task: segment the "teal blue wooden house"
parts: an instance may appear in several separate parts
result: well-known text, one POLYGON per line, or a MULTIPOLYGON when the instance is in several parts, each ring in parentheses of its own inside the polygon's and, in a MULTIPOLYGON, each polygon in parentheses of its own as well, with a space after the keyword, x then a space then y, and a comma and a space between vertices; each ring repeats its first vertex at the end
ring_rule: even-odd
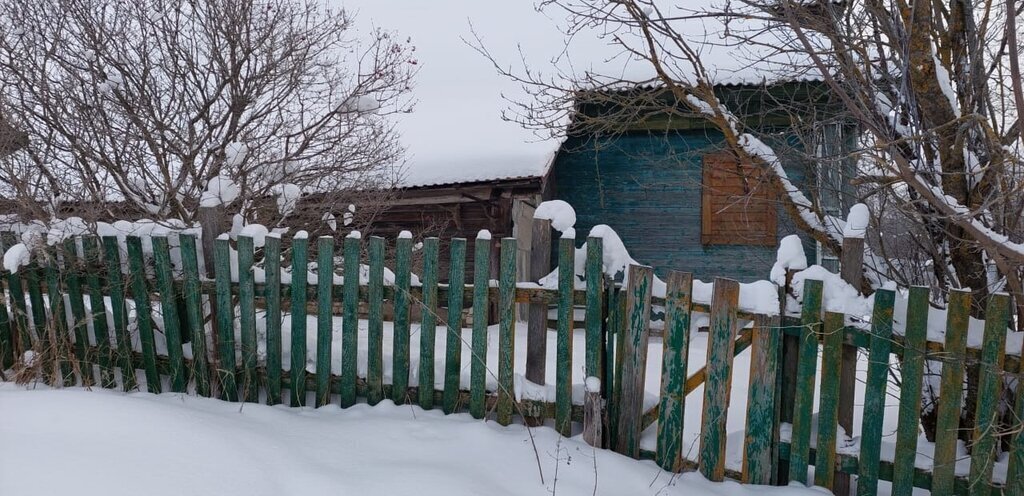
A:
MULTIPOLYGON (((745 281, 767 278, 775 259, 778 240, 797 231, 768 184, 753 167, 741 163, 724 147, 721 134, 703 117, 680 111, 665 112, 673 106, 656 89, 641 88, 609 98, 607 93, 579 97, 574 122, 547 175, 546 196, 568 201, 577 211, 576 231, 581 236, 596 224, 607 224, 619 234, 636 260, 654 266, 659 273, 667 269, 690 270, 698 279, 723 276, 745 281), (616 129, 612 124, 617 120, 629 121, 616 129)), ((715 89, 719 98, 777 152, 790 179, 827 213, 842 217, 854 200, 851 182, 853 162, 846 157, 856 142, 856 129, 851 126, 820 81, 795 81, 771 85, 721 85, 715 89)), ((805 250, 811 262, 837 268, 838 262, 805 237, 805 250)))
MULTIPOLYGON (((564 199, 577 210, 576 235, 581 238, 595 225, 607 224, 619 234, 633 257, 662 274, 669 269, 686 270, 705 280, 719 275, 745 281, 768 278, 780 238, 798 232, 767 183, 752 166, 740 163, 724 146, 717 130, 703 117, 685 112, 656 88, 637 88, 629 91, 579 93, 567 136, 549 160, 518 169, 481 166, 450 168, 450 180, 405 185, 399 198, 408 212, 389 223, 391 211, 378 222, 381 232, 410 226, 411 214, 419 220, 431 207, 439 212, 421 225, 445 226, 444 234, 472 237, 483 227, 498 235, 515 235, 520 241, 519 268, 529 267, 530 227, 534 206, 547 199, 564 199)), ((853 164, 847 157, 856 143, 856 132, 819 80, 762 84, 720 85, 716 89, 719 98, 778 154, 790 179, 827 213, 841 218, 855 201, 850 180, 853 164)), ((837 270, 838 262, 805 236, 805 250, 811 262, 837 270)))

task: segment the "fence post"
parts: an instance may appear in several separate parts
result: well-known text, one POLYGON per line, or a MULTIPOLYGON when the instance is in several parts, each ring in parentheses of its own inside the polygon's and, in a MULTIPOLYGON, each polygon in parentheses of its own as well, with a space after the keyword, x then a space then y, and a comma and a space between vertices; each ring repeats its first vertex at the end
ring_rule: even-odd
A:
POLYGON ((642 423, 642 414, 649 329, 649 317, 651 309, 651 292, 653 284, 653 268, 646 266, 631 265, 628 270, 628 281, 626 293, 625 332, 623 338, 623 367, 620 402, 618 413, 616 452, 635 458, 639 457, 639 446, 642 423))
MULTIPOLYGON (((548 303, 529 303, 527 327, 527 347, 525 377, 528 381, 541 386, 545 385, 547 345, 548 303)), ((551 270, 551 220, 534 218, 532 222, 530 265, 528 275, 529 280, 535 282, 548 274, 551 270)), ((542 417, 529 416, 525 420, 528 425, 540 425, 543 421, 542 417)))
MULTIPOLYGON (((222 204, 210 207, 200 206, 197 210, 197 217, 201 230, 201 247, 203 259, 203 264, 199 269, 205 276, 207 280, 215 280, 215 240, 225 229, 225 210, 222 204)), ((218 299, 208 295, 209 312, 211 329, 211 344, 214 351, 211 355, 213 370, 220 370, 220 357, 216 350, 220 349, 219 319, 212 316, 220 315, 217 310, 218 299)), ((217 373, 211 376, 214 387, 218 387, 221 374, 217 373)), ((203 315, 204 321, 207 315, 203 315)), ((202 303, 199 309, 202 310, 202 303)))
POLYGON ((673 271, 668 274, 665 309, 665 324, 663 336, 663 357, 659 409, 657 451, 656 460, 663 469, 675 472, 682 470, 682 443, 685 407, 685 384, 687 373, 691 316, 690 311, 692 300, 692 274, 673 271))
MULTIPOLYGON (((780 332, 781 345, 779 349, 779 368, 777 376, 777 384, 776 425, 783 423, 793 423, 793 409, 796 393, 797 355, 799 347, 799 338, 784 332, 780 332)), ((785 327, 786 309, 792 278, 795 272, 789 270, 786 275, 786 283, 780 290, 780 322, 785 327)), ((786 485, 789 481, 789 460, 779 458, 776 465, 775 484, 786 485)))
MULTIPOLYGON (((844 339, 842 347, 841 358, 838 409, 838 423, 844 430, 848 441, 852 437, 854 421, 853 417, 856 383, 856 371, 858 348, 844 339)), ((863 273, 864 239, 860 237, 844 237, 843 242, 842 257, 840 263, 841 278, 855 288, 859 289, 862 283, 863 273)), ((833 492, 838 496, 847 496, 850 492, 850 481, 849 474, 836 471, 833 492)))

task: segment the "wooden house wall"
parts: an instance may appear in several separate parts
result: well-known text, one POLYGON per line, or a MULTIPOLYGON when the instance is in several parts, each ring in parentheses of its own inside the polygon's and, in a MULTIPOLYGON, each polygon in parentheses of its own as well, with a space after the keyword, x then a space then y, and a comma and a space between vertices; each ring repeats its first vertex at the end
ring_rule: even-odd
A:
MULTIPOLYGON (((748 281, 767 278, 776 257, 776 247, 739 245, 703 245, 701 241, 701 204, 702 154, 722 149, 721 136, 717 131, 699 129, 679 132, 633 132, 608 138, 576 137, 568 140, 554 163, 552 178, 555 197, 569 202, 577 212, 576 236, 583 238, 595 224, 607 224, 619 234, 633 258, 642 263, 652 265, 662 277, 668 269, 689 271, 699 278, 722 276, 748 281)), ((791 180, 799 187, 804 188, 808 165, 783 156, 784 167, 791 180)), ((778 210, 778 238, 798 231, 779 205, 778 210)), ((815 243, 804 236, 806 253, 813 264, 815 255, 815 243)))

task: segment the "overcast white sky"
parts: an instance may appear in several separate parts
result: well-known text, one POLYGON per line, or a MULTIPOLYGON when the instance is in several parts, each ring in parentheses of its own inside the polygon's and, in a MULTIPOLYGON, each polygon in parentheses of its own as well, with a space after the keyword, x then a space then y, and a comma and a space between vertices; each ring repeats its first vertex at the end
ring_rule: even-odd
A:
POLYGON ((405 183, 415 185, 508 176, 537 174, 543 170, 559 143, 551 141, 539 142, 533 132, 501 119, 501 111, 508 107, 501 94, 522 100, 524 93, 516 84, 498 74, 490 62, 462 40, 473 40, 470 22, 494 56, 508 63, 520 63, 518 46, 540 65, 555 55, 565 40, 553 21, 535 11, 531 0, 494 1, 490 0, 334 0, 338 4, 357 14, 356 25, 360 31, 373 27, 381 27, 412 38, 420 68, 413 92, 416 103, 414 113, 400 117, 399 128, 408 151, 409 166, 405 183))

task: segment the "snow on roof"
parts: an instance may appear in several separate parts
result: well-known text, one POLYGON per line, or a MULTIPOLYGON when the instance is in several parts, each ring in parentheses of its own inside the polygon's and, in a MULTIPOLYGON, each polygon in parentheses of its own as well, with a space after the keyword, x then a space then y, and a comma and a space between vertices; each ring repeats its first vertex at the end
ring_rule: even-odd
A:
MULTIPOLYGON (((502 112, 510 108, 510 101, 529 101, 529 95, 521 85, 499 74, 492 63, 473 48, 475 33, 499 64, 521 74, 524 67, 544 77, 586 79, 585 74, 601 74, 639 83, 652 83, 653 70, 647 63, 633 59, 614 46, 609 35, 598 31, 578 33, 566 48, 566 12, 551 7, 539 13, 531 1, 482 2, 478 0, 339 0, 343 7, 356 14, 356 29, 382 28, 412 39, 419 69, 411 95, 416 102, 412 112, 399 117, 397 127, 407 151, 407 165, 399 186, 411 187, 504 179, 537 177, 546 174, 562 142, 538 136, 536 132, 502 119, 502 112)), ((678 21, 680 30, 698 42, 710 76, 716 84, 758 84, 779 78, 777 69, 788 65, 764 58, 748 42, 739 47, 722 40, 723 24, 715 18, 696 14, 701 10, 711 10, 724 0, 700 0, 678 7, 665 5, 665 16, 694 17, 678 21)), ((673 76, 682 79, 689 77, 685 64, 673 68, 673 76)))

